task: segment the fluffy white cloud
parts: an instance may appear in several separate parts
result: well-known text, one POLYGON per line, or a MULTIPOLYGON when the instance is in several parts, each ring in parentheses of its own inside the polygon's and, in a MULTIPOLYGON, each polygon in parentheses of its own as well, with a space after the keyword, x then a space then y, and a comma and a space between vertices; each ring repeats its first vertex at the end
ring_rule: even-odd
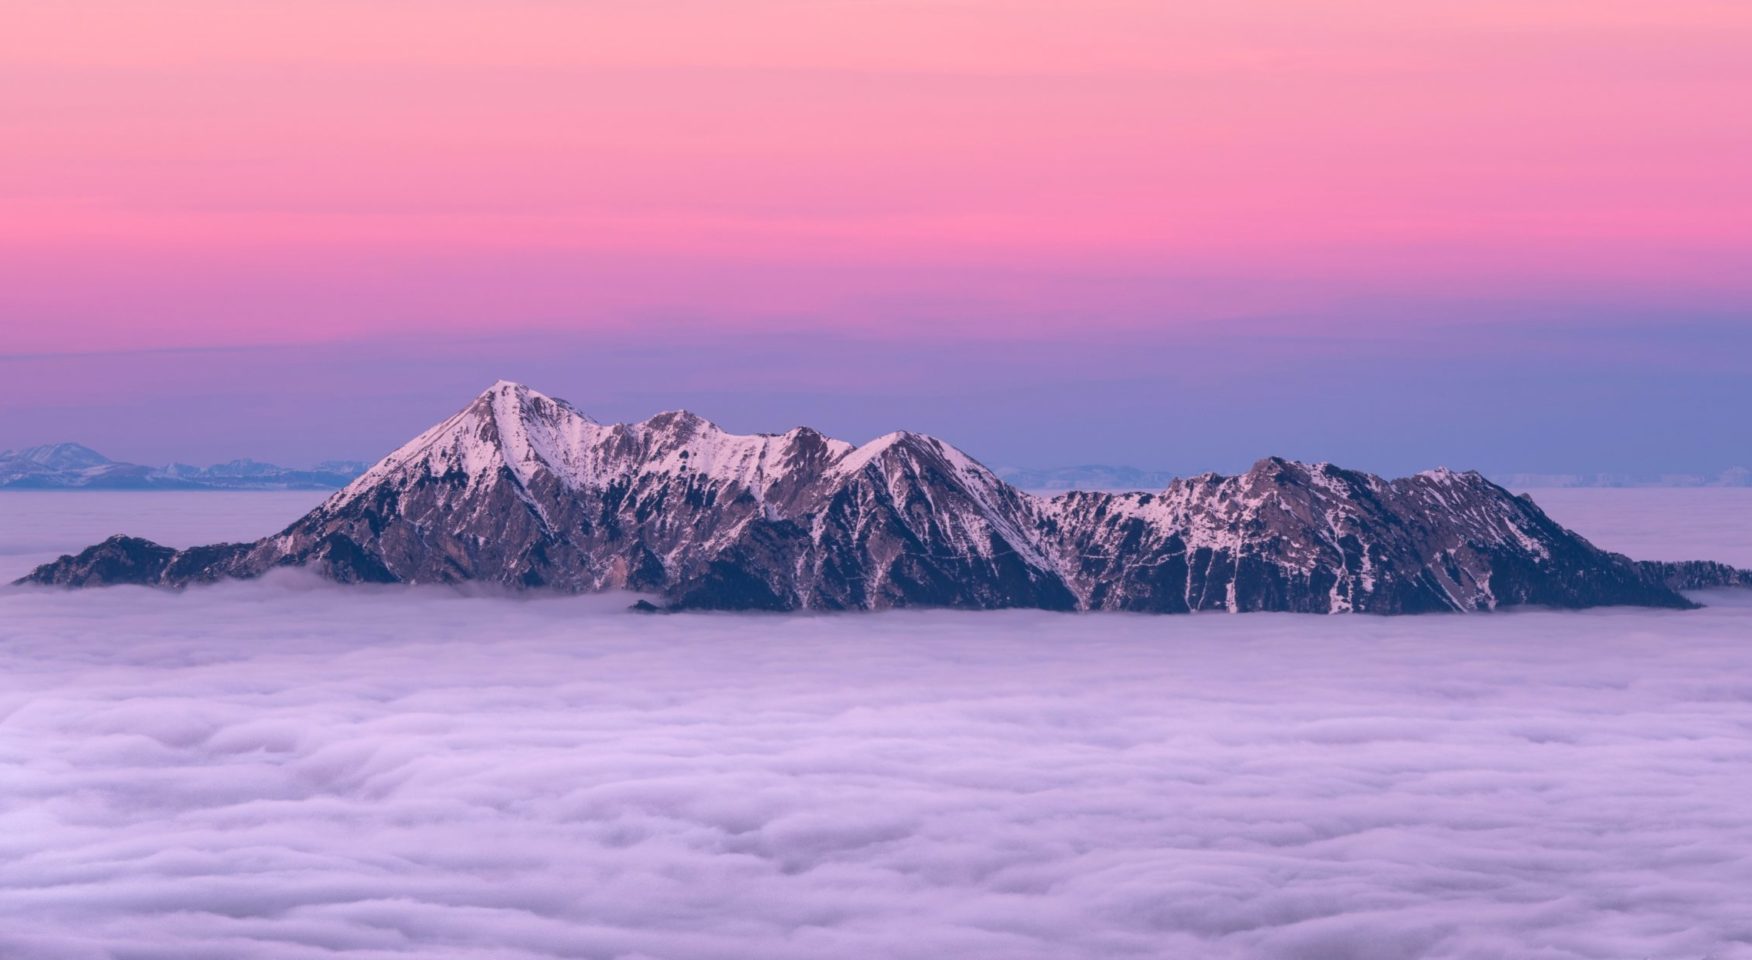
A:
POLYGON ((338 589, 292 576, 170 595, 133 589, 0 594, 0 955, 12 960, 548 960, 552 958, 1319 958, 1726 958, 1752 953, 1745 893, 1752 885, 1752 604, 1726 596, 1709 609, 1407 618, 1061 616, 1027 613, 805 617, 629 615, 622 599, 474 599, 438 590, 338 589))

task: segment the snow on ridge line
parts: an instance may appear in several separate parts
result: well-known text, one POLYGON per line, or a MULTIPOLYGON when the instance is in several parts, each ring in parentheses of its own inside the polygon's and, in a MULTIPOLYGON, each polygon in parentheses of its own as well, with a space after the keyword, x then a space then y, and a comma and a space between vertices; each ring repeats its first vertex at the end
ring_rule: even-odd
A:
POLYGON ((506 467, 525 485, 543 468, 574 489, 592 488, 624 473, 690 473, 740 485, 762 494, 790 472, 787 457, 807 438, 820 438, 830 462, 854 452, 854 445, 800 425, 780 434, 733 434, 687 410, 666 411, 636 423, 601 424, 570 404, 509 380, 498 381, 462 409, 383 458, 327 501, 325 508, 337 508, 382 483, 414 475, 441 475, 456 469, 469 478, 470 486, 506 467), (630 440, 641 459, 628 463, 618 444, 630 440))
MULTIPOLYGON (((947 463, 963 484, 986 495, 1004 482, 970 455, 935 437, 910 431, 892 431, 858 446, 800 425, 780 434, 734 434, 685 409, 665 411, 637 423, 602 424, 569 403, 514 381, 501 379, 464 408, 397 449, 329 499, 325 507, 338 507, 382 482, 414 470, 433 475, 459 469, 473 483, 505 466, 526 485, 544 468, 572 489, 594 488, 626 474, 687 473, 741 486, 761 496, 790 472, 786 458, 805 435, 813 435, 826 445, 825 470, 841 475, 855 473, 897 445, 912 442, 929 448, 947 463), (614 441, 631 439, 641 458, 629 463, 614 441), (664 443, 680 432, 679 442, 664 443)), ((1144 491, 1155 500, 1147 506, 1116 501, 1115 507, 1159 521, 1185 507, 1190 485, 1221 489, 1247 480, 1263 467, 1274 465, 1304 473, 1329 495, 1342 497, 1345 492, 1325 471, 1332 465, 1266 457, 1244 473, 1232 476, 1210 473, 1177 480, 1164 490, 1144 491)), ((1011 492, 1040 514, 1056 513, 1061 494, 1049 496, 1016 490, 1011 492)), ((1440 482, 1481 477, 1474 471, 1458 472, 1441 467, 1414 475, 1440 482)))
POLYGON ((589 488, 616 471, 608 461, 611 434, 634 438, 647 456, 636 472, 686 472, 735 483, 761 493, 789 472, 783 457, 807 436, 819 437, 826 448, 829 469, 843 473, 855 472, 893 446, 909 440, 926 443, 964 474, 991 474, 969 456, 943 441, 910 431, 896 431, 858 446, 800 425, 780 434, 734 434, 688 410, 664 411, 637 423, 601 424, 568 403, 511 380, 499 380, 457 413, 390 453, 330 500, 335 505, 349 501, 370 487, 413 469, 435 476, 456 468, 473 480, 507 466, 524 484, 532 481, 537 470, 545 468, 573 488, 589 488), (677 432, 684 434, 677 443, 663 443, 677 432))
POLYGON ((908 440, 915 438, 932 439, 909 431, 893 431, 871 440, 850 450, 835 461, 831 466, 834 471, 843 474, 849 474, 858 471, 890 449, 908 440))

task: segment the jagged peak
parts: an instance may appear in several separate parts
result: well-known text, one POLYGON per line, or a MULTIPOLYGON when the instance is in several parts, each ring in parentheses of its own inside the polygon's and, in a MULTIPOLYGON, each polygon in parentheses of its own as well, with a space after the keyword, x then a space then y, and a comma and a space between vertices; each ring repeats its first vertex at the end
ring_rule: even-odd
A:
MULTIPOLYGON (((780 434, 731 435, 711 421, 687 409, 669 409, 636 423, 601 425, 569 405, 513 380, 498 380, 468 408, 385 459, 348 488, 355 491, 410 469, 440 474, 458 470, 472 478, 486 478, 505 465, 526 485, 545 469, 577 490, 602 485, 611 478, 641 474, 703 476, 738 484, 761 495, 801 467, 846 479, 880 462, 877 471, 892 474, 894 467, 944 473, 962 487, 998 502, 1009 495, 1000 476, 963 451, 935 437, 909 430, 892 431, 858 446, 825 437, 811 427, 799 426, 780 434)), ((1371 474, 1345 470, 1326 462, 1310 463, 1269 455, 1235 477, 1209 473, 1174 481, 1159 493, 1176 502, 1187 497, 1234 496, 1250 502, 1275 490, 1318 499, 1350 497, 1359 489, 1379 489, 1388 482, 1371 474)), ((1442 480, 1479 476, 1440 468, 1417 476, 1442 480)))
POLYGON ((498 380, 458 412, 387 455, 327 501, 325 507, 333 508, 393 477, 426 473, 439 474, 457 471, 472 478, 485 476, 505 465, 526 481, 537 467, 560 468, 560 457, 577 435, 598 429, 598 423, 565 401, 541 393, 513 380, 498 380))
POLYGON ((838 476, 849 476, 867 468, 872 464, 892 460, 932 463, 944 470, 965 490, 978 492, 981 497, 1027 496, 1013 489, 992 470, 962 450, 936 437, 910 431, 896 431, 879 437, 845 453, 831 467, 838 476))
POLYGON ((1454 470, 1444 465, 1419 472, 1417 475, 1437 479, 1464 478, 1470 479, 1483 477, 1482 473, 1474 469, 1462 470, 1454 470))
POLYGON ((466 409, 492 410, 497 409, 502 405, 519 403, 538 394, 526 385, 508 380, 498 380, 476 396, 466 409))
POLYGON ((849 473, 859 470, 897 448, 938 453, 946 456, 952 454, 972 463, 972 458, 933 437, 911 431, 901 430, 882 435, 850 450, 835 465, 840 472, 849 473))
POLYGON ((598 422, 568 402, 537 391, 524 384, 508 380, 499 380, 476 397, 469 409, 488 410, 497 418, 523 418, 536 417, 550 420, 565 416, 580 418, 590 423, 598 422))
MULTIPOLYGON (((1326 461, 1311 463, 1278 456, 1269 456, 1254 462, 1241 478, 1251 480, 1278 480, 1287 477, 1329 478, 1350 477, 1377 482, 1381 479, 1373 474, 1341 467, 1326 461)), ((1456 471, 1443 465, 1418 472, 1406 479, 1431 481, 1442 484, 1490 482, 1477 470, 1456 471)), ((1219 481, 1227 479, 1222 474, 1200 474, 1193 479, 1213 479, 1219 481)))
POLYGON ((1464 485, 1475 488, 1483 484, 1491 484, 1483 474, 1476 470, 1455 471, 1445 466, 1439 466, 1435 468, 1418 472, 1408 479, 1425 481, 1442 486, 1464 485))
POLYGON ((639 427, 653 431, 674 434, 683 439, 701 434, 721 434, 725 432, 717 424, 687 409, 675 409, 658 413, 639 423, 639 427))
POLYGON ((1364 472, 1344 468, 1327 461, 1309 462, 1275 455, 1262 458, 1253 463, 1243 476, 1254 476, 1267 477, 1287 475, 1314 477, 1362 476, 1373 476, 1364 472))
POLYGON ((799 426, 777 435, 776 439, 790 457, 813 455, 829 460, 842 457, 856 449, 855 445, 827 435, 810 427, 799 426))
POLYGON ((1293 484, 1311 480, 1316 473, 1318 467, 1303 462, 1278 456, 1268 456, 1255 462, 1240 478, 1246 484, 1265 482, 1276 484, 1289 483, 1293 484))
POLYGON ((1301 467, 1301 464, 1283 457, 1273 455, 1264 457, 1256 461, 1251 465, 1246 473, 1250 475, 1257 474, 1268 474, 1288 468, 1301 467))

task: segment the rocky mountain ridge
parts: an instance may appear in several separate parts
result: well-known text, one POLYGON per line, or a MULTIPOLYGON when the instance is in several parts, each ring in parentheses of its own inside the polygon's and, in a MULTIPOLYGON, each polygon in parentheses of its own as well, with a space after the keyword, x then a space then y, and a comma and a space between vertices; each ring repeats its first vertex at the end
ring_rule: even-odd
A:
POLYGON ((340 582, 416 583, 484 581, 521 589, 641 591, 676 609, 844 610, 913 606, 1167 612, 1262 610, 1395 613, 1484 610, 1523 604, 1689 606, 1678 590, 1752 582, 1752 575, 1720 565, 1639 563, 1599 549, 1479 474, 1436 470, 1393 481, 1332 466, 1267 458, 1239 476, 1206 475, 1176 480, 1158 492, 1031 495, 1018 490, 966 454, 932 437, 900 431, 857 446, 800 427, 782 434, 734 435, 687 411, 671 411, 634 424, 600 424, 563 401, 502 381, 455 414, 391 454, 286 529, 256 542, 176 550, 121 536, 37 569, 25 581, 48 584, 142 583, 175 586, 302 565, 340 582))

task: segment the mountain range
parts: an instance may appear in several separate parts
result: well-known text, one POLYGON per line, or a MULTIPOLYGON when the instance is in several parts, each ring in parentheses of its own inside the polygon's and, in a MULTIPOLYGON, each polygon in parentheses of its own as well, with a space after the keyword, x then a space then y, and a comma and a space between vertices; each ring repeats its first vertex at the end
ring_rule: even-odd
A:
POLYGON ((0 489, 65 490, 92 489, 116 490, 285 489, 332 489, 345 485, 363 472, 367 464, 355 461, 326 461, 304 471, 242 458, 202 468, 179 463, 155 468, 113 460, 79 443, 61 443, 0 452, 0 489))
POLYGON ((76 586, 121 583, 179 586, 302 566, 340 582, 421 583, 489 582, 511 588, 577 592, 626 589, 654 596, 645 606, 675 609, 832 610, 925 607, 1186 612, 1207 610, 1401 613, 1486 610, 1521 605, 1580 607, 1609 604, 1688 607, 1681 589, 1752 584, 1752 573, 1709 562, 1638 562, 1600 549, 1478 473, 1438 469, 1391 481, 1336 466, 1267 458, 1237 477, 1203 473, 1150 492, 1029 495, 941 439, 899 431, 856 446, 802 426, 781 434, 735 435, 686 410, 666 412, 639 423, 601 424, 563 401, 504 380, 379 462, 287 528, 257 541, 175 549, 123 535, 43 566, 19 582, 76 586))
MULTIPOLYGON (((245 458, 202 468, 179 463, 158 467, 115 461, 79 443, 65 442, 0 452, 0 489, 79 489, 102 490, 191 489, 337 489, 364 473, 369 465, 361 461, 329 460, 301 470, 245 458)), ((1173 472, 1110 464, 1086 464, 1048 468, 996 467, 992 472, 1011 486, 1028 492, 1117 491, 1165 488, 1179 476, 1173 472)), ((1582 487, 1752 487, 1752 470, 1731 467, 1716 474, 1514 473, 1494 475, 1497 482, 1511 490, 1582 487)))

